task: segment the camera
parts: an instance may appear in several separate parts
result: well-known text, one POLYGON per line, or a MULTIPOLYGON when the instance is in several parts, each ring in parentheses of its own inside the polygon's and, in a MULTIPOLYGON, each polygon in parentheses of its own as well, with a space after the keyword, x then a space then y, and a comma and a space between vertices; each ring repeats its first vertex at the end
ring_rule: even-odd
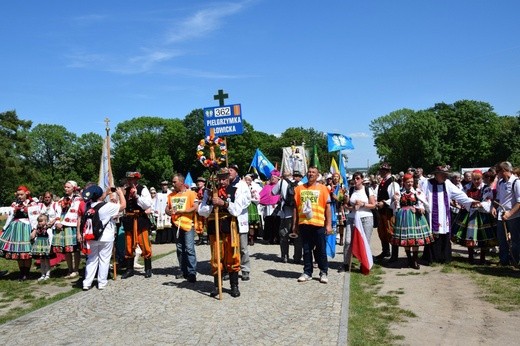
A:
POLYGON ((116 192, 117 191, 116 187, 111 187, 110 190, 112 192, 116 192))

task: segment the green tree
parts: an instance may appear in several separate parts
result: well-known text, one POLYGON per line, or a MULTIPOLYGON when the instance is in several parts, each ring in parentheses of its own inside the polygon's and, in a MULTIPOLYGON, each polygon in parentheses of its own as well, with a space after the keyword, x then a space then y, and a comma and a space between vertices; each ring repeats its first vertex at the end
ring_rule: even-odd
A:
POLYGON ((34 183, 39 194, 49 190, 55 193, 61 193, 64 182, 68 180, 78 180, 77 170, 74 155, 77 137, 74 133, 67 131, 65 127, 60 125, 44 124, 39 124, 31 130, 29 137, 31 145, 31 149, 30 160, 31 164, 38 173, 34 181, 34 183))
POLYGON ((181 121, 177 119, 166 119, 155 117, 138 117, 118 124, 112 137, 112 142, 114 146, 112 166, 116 182, 125 176, 125 172, 139 170, 143 177, 141 182, 150 186, 156 186, 161 180, 170 179, 173 172, 173 160, 171 155, 180 153, 175 157, 180 167, 184 161, 185 150, 182 146, 184 141, 185 131, 181 121))
POLYGON ((495 163, 495 148, 499 132, 499 118, 490 104, 483 102, 467 100, 463 100, 450 104, 440 103, 428 110, 436 114, 438 121, 443 123, 447 126, 447 130, 439 136, 440 141, 445 144, 442 153, 448 163, 454 168, 487 166, 495 163))
POLYGON ((78 137, 73 149, 72 156, 77 164, 75 166, 75 174, 78 178, 78 183, 83 184, 89 182, 98 182, 99 178, 99 171, 100 167, 103 142, 103 137, 98 134, 90 132, 82 135, 78 137))
POLYGON ((408 109, 399 110, 373 120, 370 124, 370 128, 373 133, 378 154, 382 159, 391 163, 395 171, 405 170, 408 166, 421 166, 427 171, 439 164, 449 164, 455 169, 465 167, 485 166, 494 164, 496 147, 499 133, 500 119, 489 104, 483 102, 463 100, 451 104, 439 103, 427 110, 415 111, 408 109))
POLYGON ((34 176, 32 169, 28 164, 27 158, 30 153, 30 145, 28 137, 28 132, 32 125, 32 122, 19 119, 15 110, 0 113, 0 154, 2 158, 0 161, 0 172, 2 172, 2 179, 0 179, 0 201, 1 205, 6 205, 11 203, 14 199, 14 194, 18 186, 22 184, 26 185, 32 189, 32 179, 34 176))

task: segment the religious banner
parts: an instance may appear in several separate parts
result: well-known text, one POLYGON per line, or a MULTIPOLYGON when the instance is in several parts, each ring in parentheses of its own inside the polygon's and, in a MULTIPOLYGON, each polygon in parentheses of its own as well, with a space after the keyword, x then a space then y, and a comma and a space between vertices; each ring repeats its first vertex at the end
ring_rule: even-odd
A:
POLYGON ((295 171, 299 171, 305 178, 307 171, 307 155, 304 146, 293 146, 289 147, 282 147, 283 155, 282 153, 281 171, 282 173, 289 172, 292 174, 295 171))

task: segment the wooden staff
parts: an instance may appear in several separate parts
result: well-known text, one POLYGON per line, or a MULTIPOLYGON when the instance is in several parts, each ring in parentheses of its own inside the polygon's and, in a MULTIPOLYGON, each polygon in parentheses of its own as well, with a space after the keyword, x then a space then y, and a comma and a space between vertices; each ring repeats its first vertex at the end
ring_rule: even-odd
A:
MULTIPOLYGON (((217 269, 219 300, 222 300, 222 281, 221 283, 222 275, 221 269, 220 246, 219 221, 219 207, 214 205, 215 219, 215 227, 216 247, 217 269)), ((218 177, 215 173, 213 176, 214 185, 212 191, 212 198, 218 197, 218 177)), ((210 146, 210 158, 214 163, 216 160, 215 150, 214 148, 215 144, 212 143, 210 146)))
MULTIPOLYGON (((223 300, 222 291, 222 283, 221 279, 222 279, 221 265, 220 246, 219 223, 219 208, 218 206, 214 206, 215 218, 215 226, 216 248, 217 268, 218 288, 219 296, 219 300, 223 300)), ((218 197, 218 191, 216 183, 213 188, 213 197, 218 197)))

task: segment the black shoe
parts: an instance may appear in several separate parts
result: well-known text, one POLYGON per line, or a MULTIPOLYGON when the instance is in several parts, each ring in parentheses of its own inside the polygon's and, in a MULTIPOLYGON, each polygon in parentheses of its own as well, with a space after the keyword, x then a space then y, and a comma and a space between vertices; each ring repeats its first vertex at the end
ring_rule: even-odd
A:
POLYGON ((233 297, 238 297, 240 296, 240 292, 238 288, 238 285, 235 285, 231 287, 231 290, 230 295, 233 297))
POLYGON ((219 294, 218 287, 215 287, 213 291, 210 293, 210 297, 217 297, 219 294))
POLYGON ((382 252, 382 253, 374 257, 374 259, 379 260, 381 260, 387 257, 389 257, 392 255, 388 252, 382 252))
POLYGON ((388 263, 393 263, 398 261, 398 257, 395 256, 391 257, 388 261, 388 263))
POLYGON ((176 276, 175 274, 175 279, 187 279, 187 276, 183 274, 177 274, 176 276))
POLYGON ((121 278, 124 279, 130 278, 131 277, 135 275, 133 274, 135 274, 133 269, 128 269, 122 276, 121 278))
POLYGON ((298 259, 294 259, 294 264, 300 265, 301 264, 301 260, 300 259, 296 260, 298 259))
POLYGON ((144 259, 145 269, 145 273, 144 277, 146 278, 150 278, 152 275, 152 271, 151 258, 146 258, 144 259))
POLYGON ((189 276, 188 274, 187 281, 191 283, 195 283, 196 281, 196 276, 192 274, 190 274, 189 276))
POLYGON ((230 274, 226 272, 226 273, 223 274, 222 279, 224 281, 226 281, 230 279, 229 275, 230 274))

